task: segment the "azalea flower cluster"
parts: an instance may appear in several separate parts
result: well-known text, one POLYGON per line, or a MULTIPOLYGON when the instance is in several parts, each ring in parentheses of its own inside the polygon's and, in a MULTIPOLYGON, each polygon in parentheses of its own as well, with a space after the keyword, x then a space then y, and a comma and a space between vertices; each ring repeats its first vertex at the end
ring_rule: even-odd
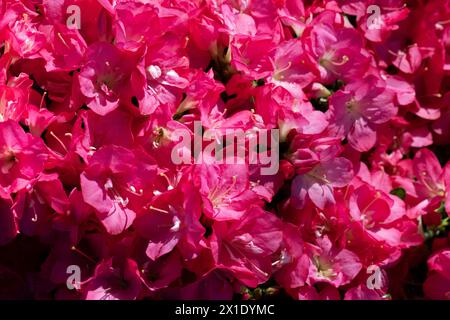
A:
POLYGON ((297 299, 394 299, 417 298, 450 299, 450 151, 450 2, 446 0, 308 0, 0 0, 0 298, 74 299, 256 299, 273 296, 297 299), (214 129, 218 140, 229 130, 244 129, 246 142, 261 130, 279 129, 279 171, 265 176, 260 163, 174 163, 170 157, 178 142, 178 129, 196 135, 194 123, 200 121, 203 129, 214 129), (69 282, 70 270, 78 271, 79 281, 69 282))

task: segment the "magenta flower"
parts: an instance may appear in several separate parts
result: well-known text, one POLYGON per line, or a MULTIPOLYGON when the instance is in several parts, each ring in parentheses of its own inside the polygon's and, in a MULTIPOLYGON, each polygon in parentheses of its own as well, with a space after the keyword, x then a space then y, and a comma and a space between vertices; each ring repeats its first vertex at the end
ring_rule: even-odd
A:
POLYGON ((331 98, 329 114, 329 121, 333 123, 339 133, 345 135, 352 147, 361 152, 370 150, 375 144, 377 140, 377 125, 387 122, 397 114, 397 107, 394 105, 392 93, 387 89, 384 81, 374 76, 369 76, 361 80, 346 85, 345 90, 336 92, 331 98))
POLYGON ((204 212, 209 218, 220 221, 229 220, 237 220, 243 217, 249 206, 258 202, 258 198, 255 192, 250 189, 249 172, 247 166, 238 164, 234 165, 229 164, 219 165, 205 163, 195 168, 193 173, 194 177, 194 183, 199 189, 203 202, 203 206, 204 212))
POLYGON ((319 240, 319 247, 310 247, 311 253, 310 252, 311 261, 309 271, 308 283, 313 284, 319 282, 326 282, 338 287, 347 284, 357 276, 362 267, 362 266, 357 255, 351 251, 346 249, 339 250, 338 248, 334 248, 333 245, 327 237, 319 240))
POLYGON ((177 189, 171 190, 156 197, 151 203, 148 208, 148 212, 141 214, 136 220, 134 224, 139 235, 148 240, 146 252, 147 256, 154 261, 160 257, 170 252, 177 246, 184 257, 189 258, 195 257, 199 251, 198 246, 205 232, 204 228, 199 222, 201 214, 200 199, 199 195, 193 189, 186 185, 177 189), (173 203, 173 199, 178 199, 177 203, 173 203))
POLYGON ((5 122, 0 122, 0 169, 1 173, 0 178, 0 185, 6 192, 11 193, 16 192, 26 187, 29 182, 34 179, 43 171, 45 163, 48 157, 48 154, 44 144, 41 140, 26 133, 23 130, 16 122, 9 120, 5 122))
POLYGON ((56 25, 49 32, 52 38, 47 47, 43 49, 40 53, 47 63, 46 68, 47 71, 69 71, 77 69, 81 66, 87 46, 84 39, 77 31, 69 29, 62 25, 56 25))
POLYGON ((449 1, 359 0, 310 1, 288 0, 229 0, 225 1, 151 0, 0 0, 0 299, 156 299, 272 300, 277 299, 362 300, 449 299, 450 127, 450 9, 449 1))
POLYGON ((131 101, 133 88, 129 88, 130 80, 136 67, 137 59, 136 54, 118 48, 108 43, 99 42, 92 45, 87 49, 86 56, 86 62, 81 69, 78 77, 81 93, 84 95, 87 106, 100 115, 105 115, 118 107, 120 99, 128 97, 131 101))
POLYGON ((329 161, 323 162, 313 167, 313 169, 303 174, 301 174, 295 177, 292 184, 291 191, 294 201, 299 208, 302 208, 305 204, 308 198, 319 208, 323 209, 326 205, 335 203, 333 188, 341 188, 346 186, 351 180, 353 176, 352 166, 351 162, 344 158, 337 158, 329 161))
POLYGON ((102 262, 98 265, 92 278, 88 279, 82 289, 84 296, 86 300, 133 300, 137 298, 141 290, 142 285, 136 262, 129 259, 120 260, 120 259, 111 258, 102 262))
POLYGON ((16 121, 20 120, 22 116, 28 107, 28 102, 30 93, 30 89, 33 83, 26 74, 20 74, 19 77, 10 79, 8 83, 0 85, 1 94, 0 97, 0 121, 4 121, 10 119, 16 121))
POLYGON ((257 37, 248 35, 237 35, 234 37, 230 48, 232 57, 231 64, 236 70, 242 72, 252 79, 260 79, 269 76, 272 72, 272 64, 270 60, 270 57, 275 48, 272 37, 266 36, 261 36, 257 37))
POLYGON ((278 283, 287 289, 294 288, 298 288, 304 286, 308 277, 310 262, 309 257, 305 252, 304 244, 301 235, 301 230, 292 224, 285 224, 283 231, 283 241, 281 247, 281 252, 278 260, 273 263, 274 268, 277 269, 275 276, 278 283))
POLYGON ((39 178, 32 181, 27 185, 26 189, 20 191, 16 197, 12 208, 15 216, 19 219, 18 226, 21 233, 28 236, 48 236, 51 232, 51 227, 50 220, 53 214, 60 215, 66 214, 69 208, 69 200, 57 175, 55 174, 48 175, 42 174, 39 178))
POLYGON ((280 45, 274 55, 274 67, 275 71, 271 80, 272 82, 285 88, 294 95, 299 91, 304 88, 315 80, 317 76, 314 61, 303 49, 301 40, 293 39, 280 45))
POLYGON ((364 75, 369 65, 369 55, 363 47, 363 40, 360 34, 353 29, 345 27, 342 20, 332 11, 324 11, 304 30, 302 37, 306 42, 306 52, 310 54, 316 61, 316 67, 320 73, 320 80, 328 84, 338 80, 351 81, 359 78, 364 75), (336 20, 340 20, 337 24, 336 20))
POLYGON ((282 233, 279 221, 274 215, 261 209, 254 207, 249 210, 244 218, 240 220, 232 222, 216 222, 213 226, 214 231, 212 237, 209 242, 214 259, 216 263, 217 267, 230 270, 235 276, 238 279, 245 284, 253 287, 267 280, 271 272, 271 256, 279 247, 282 240, 282 233))
POLYGON ((82 157, 85 161, 89 161, 90 156, 98 149, 104 145, 114 144, 114 145, 128 148, 132 147, 134 139, 131 129, 131 117, 126 113, 116 109, 104 116, 101 116, 92 111, 81 111, 77 122, 74 126, 73 139, 76 144, 76 151, 78 155, 82 157))
POLYGON ((380 242, 384 242, 388 245, 394 247, 400 247, 407 244, 406 239, 401 239, 405 234, 404 226, 395 222, 400 221, 406 213, 402 202, 395 197, 376 190, 366 185, 363 185, 356 189, 350 198, 349 205, 351 219, 360 223, 360 227, 372 238, 380 242))
POLYGON ((156 167, 152 158, 142 151, 137 150, 134 152, 124 148, 116 146, 105 146, 96 152, 90 160, 87 168, 80 176, 82 193, 84 201, 96 209, 99 218, 108 232, 112 234, 119 234, 131 226, 138 212, 141 212, 152 187, 151 184, 154 180, 156 176, 156 167))
POLYGON ((447 212, 450 212, 450 165, 447 164, 443 169, 438 160, 434 154, 427 149, 421 149, 416 154, 413 161, 413 166, 414 174, 417 180, 415 184, 415 189, 417 196, 421 199, 426 199, 432 202, 443 200, 445 201, 445 207, 447 212))
POLYGON ((432 299, 443 300, 450 300, 450 275, 449 271, 450 259, 450 250, 443 250, 436 253, 428 260, 428 264, 429 274, 424 284, 424 288, 425 294, 428 298, 432 299))

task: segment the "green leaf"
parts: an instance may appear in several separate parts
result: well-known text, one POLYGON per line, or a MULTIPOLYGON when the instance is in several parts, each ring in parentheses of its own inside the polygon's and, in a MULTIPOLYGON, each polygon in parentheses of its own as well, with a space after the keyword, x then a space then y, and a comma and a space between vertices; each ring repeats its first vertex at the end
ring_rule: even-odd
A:
POLYGON ((394 195, 398 197, 403 200, 404 200, 406 196, 406 192, 404 188, 398 187, 400 188, 396 188, 391 191, 390 194, 394 195))

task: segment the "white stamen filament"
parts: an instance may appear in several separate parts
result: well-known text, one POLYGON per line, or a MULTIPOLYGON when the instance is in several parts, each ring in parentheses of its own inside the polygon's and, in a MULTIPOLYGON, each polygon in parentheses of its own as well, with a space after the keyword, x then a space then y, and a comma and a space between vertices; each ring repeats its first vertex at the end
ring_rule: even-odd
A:
POLYGON ((114 200, 115 202, 120 204, 122 207, 126 207, 129 203, 129 199, 127 198, 124 199, 114 188, 112 180, 108 178, 104 186, 107 191, 111 192, 112 196, 113 194, 114 200))
POLYGON ((143 194, 143 189, 140 189, 138 190, 132 185, 129 186, 129 191, 135 195, 140 196, 144 195, 143 194))
POLYGON ((169 211, 158 208, 151 206, 149 206, 149 209, 152 210, 157 211, 163 213, 169 214, 169 211))

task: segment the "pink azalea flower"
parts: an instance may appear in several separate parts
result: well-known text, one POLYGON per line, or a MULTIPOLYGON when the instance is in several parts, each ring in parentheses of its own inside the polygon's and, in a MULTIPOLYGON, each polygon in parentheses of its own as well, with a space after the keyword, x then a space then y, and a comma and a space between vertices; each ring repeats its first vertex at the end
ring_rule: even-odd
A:
POLYGON ((450 259, 450 250, 443 250, 436 253, 428 260, 429 275, 424 284, 424 288, 425 294, 429 299, 442 300, 450 300, 450 275, 449 271, 450 259))
POLYGON ((209 242, 214 259, 218 267, 227 269, 234 273, 235 277, 245 284, 251 287, 255 287, 259 284, 264 282, 270 277, 271 271, 271 256, 279 247, 282 240, 282 233, 278 218, 272 214, 257 207, 254 207, 249 210, 244 218, 233 222, 215 222, 213 226, 213 233, 209 242))
POLYGON ((0 176, 0 186, 4 188, 10 193, 16 192, 26 187, 29 182, 40 174, 44 168, 44 164, 48 157, 46 149, 42 141, 24 132, 22 128, 15 121, 9 120, 5 122, 0 122, 0 170, 2 174, 0 176))
POLYGON ((10 79, 6 85, 0 85, 0 91, 2 92, 0 96, 0 121, 4 121, 10 119, 15 121, 19 121, 26 110, 29 98, 30 90, 33 83, 26 74, 20 74, 19 77, 10 79))
MULTIPOLYGON (((43 1, 42 5, 46 17, 53 25, 62 24, 66 25, 68 17, 68 8, 72 5, 77 5, 80 9, 80 13, 83 13, 79 20, 80 24, 80 28, 78 31, 85 40, 88 45, 98 41, 107 41, 112 40, 112 33, 111 26, 112 22, 110 16, 113 10, 111 4, 106 0, 90 1, 92 0, 64 0, 60 1, 43 1)), ((75 11, 69 11, 71 14, 75 11)), ((76 23, 74 27, 78 27, 76 23)))
POLYGON ((351 83, 346 86, 344 91, 337 91, 331 98, 329 114, 329 121, 332 122, 339 132, 347 136, 349 142, 352 147, 361 152, 370 150, 375 144, 377 140, 377 125, 387 122, 396 115, 397 109, 393 102, 392 93, 386 89, 386 85, 384 81, 374 76, 369 76, 361 80, 351 83))
POLYGON ((367 12, 369 4, 361 2, 355 5, 350 2, 352 1, 339 1, 349 3, 342 7, 346 13, 356 15, 359 23, 359 26, 364 32, 365 37, 370 41, 379 42, 386 40, 391 33, 399 28, 398 23, 407 18, 410 10, 402 4, 405 2, 401 0, 376 0, 374 1, 369 1, 370 5, 376 5, 380 10, 380 14, 377 20, 372 20, 377 17, 373 16, 371 20, 369 20, 370 15, 367 12))
POLYGON ((308 282, 312 284, 319 282, 326 282, 337 287, 347 284, 356 277, 362 267, 358 257, 355 253, 346 249, 342 249, 334 248, 333 245, 327 237, 322 238, 324 239, 317 239, 319 247, 311 246, 310 249, 310 254, 309 254, 311 262, 310 264, 308 282))
POLYGON ((284 25, 290 26, 294 31, 297 36, 301 34, 304 29, 305 25, 300 18, 305 16, 305 7, 303 2, 299 2, 294 0, 288 0, 286 1, 282 1, 278 2, 278 13, 284 25))
POLYGON ((136 220, 134 224, 139 235, 148 240, 146 254, 150 259, 155 260, 164 255, 170 252, 177 246, 180 248, 180 252, 186 259, 190 259, 196 256, 198 244, 202 240, 205 230, 200 223, 201 208, 200 198, 190 186, 186 185, 166 192, 154 198, 148 207, 148 212, 140 215, 136 220), (177 203, 173 203, 173 199, 178 199, 177 203))
POLYGON ((85 161, 89 161, 89 159, 96 150, 105 145, 113 144, 117 146, 128 147, 132 147, 134 139, 131 129, 131 124, 132 118, 126 113, 116 109, 104 116, 100 116, 92 111, 85 112, 81 111, 77 122, 74 126, 76 131, 73 134, 76 145, 76 151, 85 161))
POLYGON ((450 183, 450 168, 448 163, 443 169, 434 153, 427 149, 420 149, 415 155, 413 161, 408 163, 407 170, 404 177, 400 176, 396 177, 396 182, 406 191, 408 198, 415 206, 409 214, 416 215, 426 214, 427 208, 439 207, 441 201, 445 201, 446 210, 450 209, 448 187, 450 183))
POLYGON ((63 25, 57 25, 53 27, 49 26, 49 30, 45 30, 47 35, 48 33, 51 37, 46 47, 39 52, 46 61, 46 70, 50 72, 53 71, 71 71, 80 68, 87 46, 83 37, 79 33, 78 31, 72 30, 63 25))
POLYGON ((86 282, 82 289, 85 300, 133 300, 137 298, 142 288, 141 281, 137 265, 135 261, 129 259, 125 259, 122 261, 119 259, 111 258, 100 263, 95 270, 95 275, 86 282))
POLYGON ((403 233, 401 229, 397 229, 394 222, 402 218, 406 214, 404 204, 400 201, 398 197, 387 195, 383 192, 375 190, 367 185, 363 185, 355 190, 350 198, 349 205, 349 211, 352 219, 361 223, 362 229, 372 237, 378 241, 385 242, 391 246, 402 246, 406 241, 402 239, 403 233))
POLYGON ((36 20, 39 15, 25 6, 22 2, 17 2, 13 4, 9 4, 5 13, 2 18, 1 26, 5 28, 2 31, 7 39, 15 56, 16 55, 25 58, 36 58, 38 53, 46 44, 46 35, 39 30, 39 25, 36 20))
POLYGON ((175 117, 181 116, 186 113, 191 112, 195 112, 200 114, 200 119, 203 123, 207 123, 211 120, 209 118, 214 107, 216 107, 221 93, 224 89, 224 85, 214 79, 214 75, 212 71, 207 73, 201 72, 193 72, 190 79, 190 84, 185 91, 186 96, 176 110, 175 117))
POLYGON ((360 78, 367 71, 369 59, 368 55, 363 48, 363 41, 358 32, 351 28, 346 28, 340 23, 335 23, 336 17, 335 13, 329 11, 325 11, 316 17, 303 33, 302 36, 306 43, 306 52, 310 54, 316 61, 320 74, 320 79, 324 82, 328 84, 340 79, 345 81, 349 81, 360 78))
POLYGON ((298 288, 304 286, 308 277, 310 261, 308 255, 305 253, 303 241, 301 237, 301 230, 295 226, 290 224, 286 224, 283 229, 283 241, 279 258, 273 265, 275 269, 278 269, 275 274, 275 278, 280 285, 287 289, 292 288, 298 288))
POLYGON ((86 62, 81 69, 78 77, 81 93, 84 95, 87 106, 100 115, 105 115, 118 107, 121 98, 129 98, 131 101, 133 88, 129 88, 129 83, 136 66, 138 59, 137 54, 120 49, 108 43, 100 42, 92 45, 87 49, 86 56, 86 62))
POLYGON ((102 222, 108 232, 112 234, 119 234, 131 226, 138 212, 141 212, 151 189, 151 182, 154 181, 156 174, 156 167, 152 158, 142 151, 138 150, 133 152, 127 149, 116 146, 105 146, 96 152, 90 160, 87 168, 81 175, 81 188, 84 201, 96 209, 98 217, 102 222))
POLYGON ((83 233, 82 225, 88 222, 90 218, 94 215, 94 209, 90 206, 84 202, 83 197, 81 191, 74 188, 70 194, 68 198, 69 203, 65 212, 53 218, 53 228, 61 231, 68 234, 68 238, 71 244, 76 244, 82 235, 83 233))
POLYGON ((203 208, 204 212, 209 218, 220 221, 229 220, 236 220, 242 218, 249 206, 258 202, 258 196, 250 189, 249 173, 247 165, 237 164, 224 164, 218 165, 213 163, 209 164, 205 162, 194 169, 194 183, 199 189, 203 202, 203 208))
POLYGON ((144 262, 142 274, 145 282, 145 286, 152 291, 157 291, 163 288, 167 288, 171 283, 175 281, 181 277, 182 271, 181 256, 177 250, 173 250, 172 252, 161 257, 154 261, 151 260, 144 262))
POLYGON ((285 88, 294 95, 296 91, 298 91, 304 88, 314 80, 315 80, 317 76, 314 61, 311 56, 305 53, 300 40, 296 39, 292 39, 285 42, 278 46, 274 56, 274 73, 272 78, 270 81, 285 88))
POLYGON ((414 174, 417 180, 415 187, 417 196, 422 199, 427 199, 431 202, 442 200, 445 200, 446 211, 450 213, 450 165, 446 164, 445 168, 441 168, 439 162, 434 153, 433 153, 427 149, 421 149, 416 154, 413 161, 413 166, 414 174))
POLYGON ((294 299, 333 300, 450 299, 449 261, 450 167, 448 146, 450 137, 449 49, 450 37, 450 1, 357 0, 309 1, 287 0, 160 1, 138 0, 0 0, 0 298, 53 299, 279 299, 288 295, 294 299), (70 289, 68 267, 81 267, 81 288, 70 289), (232 131, 239 146, 227 139, 232 131), (426 278, 421 272, 428 265, 426 278))
POLYGON ((307 98, 301 95, 300 89, 294 94, 285 88, 266 85, 256 92, 256 111, 263 119, 266 125, 272 127, 278 127, 280 130, 280 140, 285 141, 292 129, 303 135, 312 135, 322 133, 326 128, 328 124, 326 117, 322 112, 314 110, 311 104, 305 101, 307 98))
POLYGON ((275 48, 274 46, 273 39, 269 36, 259 36, 237 35, 233 39, 230 49, 231 51, 231 65, 238 71, 242 72, 252 80, 259 79, 269 76, 272 72, 272 64, 269 57, 272 55, 275 48))
POLYGON ((351 180, 353 176, 352 166, 351 162, 344 158, 336 158, 331 160, 321 163, 313 167, 313 169, 303 174, 301 174, 295 177, 292 184, 291 191, 294 200, 299 208, 302 208, 305 204, 306 199, 310 199, 317 207, 323 209, 326 205, 335 203, 335 199, 333 193, 333 188, 338 188, 345 187, 351 180))
POLYGON ((151 114, 158 107, 167 104, 174 110, 182 100, 182 91, 186 89, 190 83, 191 77, 188 60, 184 55, 184 48, 180 46, 180 39, 168 37, 152 43, 153 47, 149 48, 148 52, 145 58, 145 68, 144 93, 138 96, 141 113, 146 114, 151 114), (172 52, 177 52, 176 56, 171 55, 172 52))
POLYGON ((39 178, 33 180, 27 185, 26 189, 20 191, 15 198, 12 208, 15 216, 19 220, 18 224, 20 232, 28 236, 33 236, 37 235, 44 236, 49 234, 51 228, 50 219, 53 213, 61 214, 65 214, 69 208, 69 201, 61 183, 56 174, 48 175, 42 174, 39 178))

